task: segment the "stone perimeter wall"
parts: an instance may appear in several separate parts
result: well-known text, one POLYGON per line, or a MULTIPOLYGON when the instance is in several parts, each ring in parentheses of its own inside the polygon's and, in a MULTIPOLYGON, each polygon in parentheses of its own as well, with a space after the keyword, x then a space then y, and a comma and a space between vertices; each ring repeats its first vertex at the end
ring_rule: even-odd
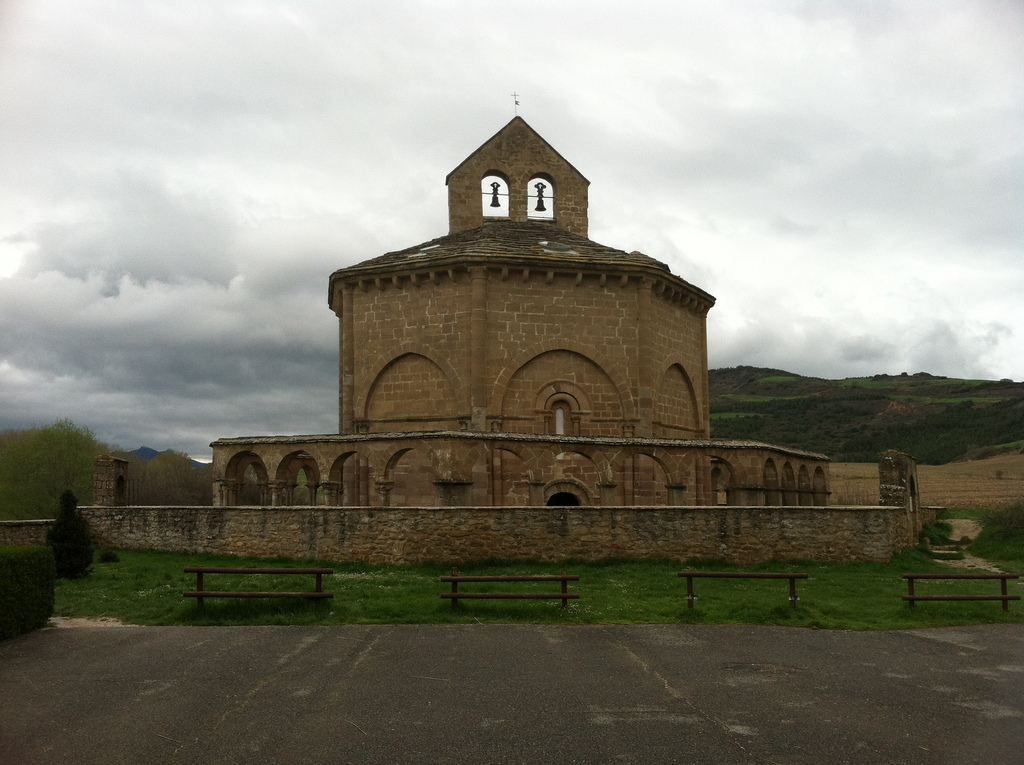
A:
POLYGON ((47 534, 54 521, 50 519, 34 519, 36 520, 0 521, 0 545, 27 545, 42 546, 47 544, 47 534))
MULTIPOLYGON (((927 518, 918 518, 902 507, 660 507, 490 508, 160 507, 82 508, 97 547, 152 548, 201 553, 359 561, 375 563, 461 562, 488 558, 557 561, 572 558, 595 560, 613 557, 652 559, 716 558, 743 565, 769 560, 798 558, 822 561, 888 561, 895 552, 916 543, 916 531, 927 518)), ((18 526, 18 521, 0 525, 0 544, 8 543, 4 526, 18 526)))
MULTIPOLYGON (((421 508, 359 507, 81 507, 98 547, 177 550, 184 552, 397 563, 454 562, 489 558, 558 561, 570 558, 594 560, 612 557, 655 559, 717 558, 743 565, 774 559, 807 559, 821 561, 888 561, 894 553, 915 544, 922 525, 936 520, 937 508, 921 507, 917 495, 916 464, 909 456, 887 451, 879 464, 883 488, 880 506, 550 507, 443 507, 421 508)), ((0 521, 0 544, 43 544, 51 520, 0 521)))

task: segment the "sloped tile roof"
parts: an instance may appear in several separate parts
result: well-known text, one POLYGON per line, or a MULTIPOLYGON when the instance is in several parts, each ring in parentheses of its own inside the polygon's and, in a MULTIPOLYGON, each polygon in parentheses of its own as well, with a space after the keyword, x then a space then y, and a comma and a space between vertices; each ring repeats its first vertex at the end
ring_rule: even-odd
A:
POLYGON ((605 264, 628 263, 657 268, 669 272, 668 265, 638 252, 627 252, 600 244, 582 236, 548 223, 534 222, 495 221, 479 227, 454 233, 359 263, 354 268, 425 263, 433 260, 464 256, 529 259, 532 255, 549 263, 552 257, 564 257, 566 261, 580 264, 588 261, 605 264))

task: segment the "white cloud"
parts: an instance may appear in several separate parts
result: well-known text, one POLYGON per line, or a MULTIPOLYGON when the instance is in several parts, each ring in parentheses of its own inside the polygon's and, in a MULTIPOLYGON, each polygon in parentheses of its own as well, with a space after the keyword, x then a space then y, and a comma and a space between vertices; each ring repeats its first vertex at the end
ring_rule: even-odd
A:
POLYGON ((205 453, 208 441, 224 435, 332 430, 336 423, 336 322, 326 305, 327 277, 333 270, 446 232, 445 174, 512 117, 512 91, 522 94, 520 113, 591 181, 591 236, 600 242, 656 257, 719 298, 709 320, 712 365, 758 364, 825 376, 924 371, 952 375, 1024 378, 1023 268, 1024 123, 1024 12, 1017 3, 945 1, 676 3, 396 2, 388 5, 325 2, 233 4, 188 0, 173 5, 107 0, 74 4, 21 0, 0 16, 0 335, 0 428, 40 424, 70 415, 110 441, 205 453))

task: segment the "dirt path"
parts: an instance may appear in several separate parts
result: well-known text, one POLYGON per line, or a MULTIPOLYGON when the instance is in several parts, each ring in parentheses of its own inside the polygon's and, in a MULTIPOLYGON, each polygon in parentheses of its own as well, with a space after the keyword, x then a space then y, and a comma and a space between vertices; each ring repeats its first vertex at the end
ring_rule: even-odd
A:
POLYGON ((1003 573, 1001 569, 988 561, 965 552, 963 560, 948 560, 936 559, 936 562, 954 567, 958 567, 968 569, 972 569, 994 573, 1003 573))
POLYGON ((57 628, 96 627, 120 627, 135 626, 124 623, 113 617, 100 617, 96 618, 78 617, 70 617, 52 616, 48 621, 47 626, 57 628))
MULTIPOLYGON (((1001 569, 988 561, 965 552, 963 560, 944 560, 938 559, 937 562, 954 567, 970 569, 995 573, 1002 573, 1001 569)), ((978 522, 968 519, 951 519, 947 521, 952 527, 951 540, 958 543, 965 537, 972 540, 980 533, 982 527, 978 522)))
POLYGON ((980 533, 982 527, 977 521, 966 519, 950 519, 947 521, 952 526, 951 539, 958 542, 965 536, 972 540, 980 533))

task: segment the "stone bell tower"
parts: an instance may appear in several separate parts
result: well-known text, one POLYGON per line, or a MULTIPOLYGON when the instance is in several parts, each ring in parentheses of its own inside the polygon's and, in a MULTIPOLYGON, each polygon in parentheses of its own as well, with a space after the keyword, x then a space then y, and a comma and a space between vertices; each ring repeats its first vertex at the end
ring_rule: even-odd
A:
POLYGON ((588 180, 553 148, 518 115, 468 157, 447 176, 450 234, 498 221, 544 222, 583 236, 588 235, 588 180))

